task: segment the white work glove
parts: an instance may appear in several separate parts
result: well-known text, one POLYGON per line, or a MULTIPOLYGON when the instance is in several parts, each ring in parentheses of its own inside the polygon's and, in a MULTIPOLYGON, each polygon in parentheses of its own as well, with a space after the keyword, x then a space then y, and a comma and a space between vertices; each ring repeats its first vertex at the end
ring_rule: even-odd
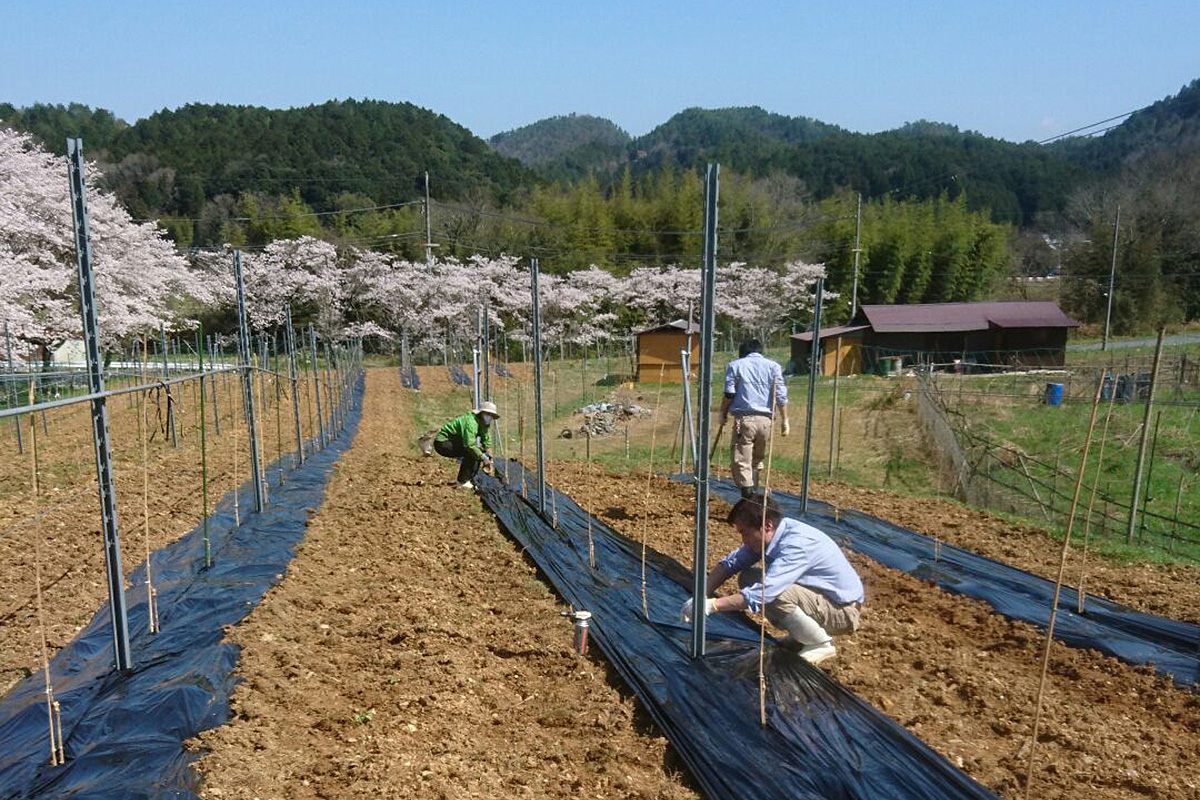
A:
MULTIPOLYGON (((688 598, 681 608, 680 615, 680 619, 682 623, 691 623, 693 616, 693 598, 688 598)), ((704 612, 706 616, 716 612, 715 605, 715 598, 708 598, 705 602, 704 612)))
POLYGON ((489 454, 485 454, 482 462, 484 469, 490 471, 493 467, 493 459, 489 454))
POLYGON ((790 433, 790 426, 789 422, 786 418, 782 420, 781 431, 781 435, 784 437, 788 437, 790 433))

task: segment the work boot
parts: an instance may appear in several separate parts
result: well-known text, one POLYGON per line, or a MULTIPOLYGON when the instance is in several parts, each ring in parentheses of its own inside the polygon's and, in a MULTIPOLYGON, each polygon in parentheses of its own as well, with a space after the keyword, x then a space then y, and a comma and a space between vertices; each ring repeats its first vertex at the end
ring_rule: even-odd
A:
POLYGON ((460 483, 456 485, 460 488, 469 489, 473 489, 474 487, 473 483, 469 480, 460 483))
POLYGON ((836 652, 831 636, 824 630, 818 622, 800 609, 795 609, 780 621, 780 626, 788 632, 789 638, 799 645, 799 655, 810 663, 816 665, 834 656, 836 652))

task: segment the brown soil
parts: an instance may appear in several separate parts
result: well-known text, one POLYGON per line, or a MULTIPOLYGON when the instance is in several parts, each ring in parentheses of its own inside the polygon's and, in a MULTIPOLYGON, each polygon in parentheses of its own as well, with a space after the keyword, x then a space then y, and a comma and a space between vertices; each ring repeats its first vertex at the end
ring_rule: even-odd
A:
POLYGON ((571 649, 571 625, 558 614, 563 609, 473 494, 447 484, 453 473, 447 461, 396 456, 411 451, 414 437, 394 370, 371 372, 359 437, 341 461, 286 578, 229 637, 244 648, 239 669, 246 681, 235 691, 231 724, 200 736, 199 746, 212 750, 200 763, 207 798, 484 797, 696 797, 669 755, 667 743, 644 722, 633 701, 619 692, 601 660, 576 656, 571 649))
MULTIPOLYGON (((7 421, 0 428, 4 458, 0 458, 0 642, 0 694, 6 691, 40 663, 40 640, 36 610, 35 561, 40 560, 47 642, 51 655, 80 631, 107 598, 107 592, 90 418, 85 404, 48 411, 46 428, 37 420, 40 495, 35 503, 31 487, 32 457, 29 417, 25 417, 25 454, 17 455, 15 437, 7 421)), ((143 459, 137 424, 138 414, 130 395, 111 398, 108 404, 124 571, 127 577, 145 558, 147 547, 152 551, 180 538, 197 525, 202 516, 198 405, 192 383, 175 387, 180 411, 177 421, 178 447, 172 447, 159 429, 147 444, 149 543, 143 525, 143 459)), ((206 436, 210 507, 233 488, 234 445, 237 441, 239 483, 249 480, 248 438, 244 422, 232 425, 235 415, 240 418, 240 395, 236 380, 227 375, 217 382, 222 434, 214 432, 211 403, 206 406, 206 436)), ((256 397, 265 397, 268 405, 259 404, 262 448, 268 463, 295 447, 290 399, 285 396, 277 425, 273 388, 265 385, 256 397)), ((145 588, 126 584, 127 605, 144 602, 145 588)), ((311 436, 306 403, 301 403, 302 435, 311 436)), ((158 404, 148 405, 149 430, 158 426, 158 404)))
MULTIPOLYGON (((955 596, 855 554, 849 554, 864 581, 870 601, 859 633, 838 641, 839 655, 829 669, 836 679, 891 716, 993 791, 1010 798, 1022 797, 1044 637, 1032 626, 1005 620, 984 603, 955 596)), ((1135 668, 1101 654, 1054 645, 1037 752, 1036 798, 1194 798, 1200 795, 1200 695, 1175 688, 1147 668, 1135 668)), ((572 462, 552 465, 550 481, 614 527, 636 539, 648 534, 649 543, 684 563, 691 562, 694 499, 691 488, 653 478, 648 489, 654 511, 645 514, 646 476, 600 475, 572 462)), ((731 528, 716 521, 728 506, 715 502, 710 550, 713 563, 741 542, 731 528)))
MULTIPOLYGON (((1057 576, 1061 555, 1061 542, 1053 539, 1041 528, 1005 519, 949 500, 901 495, 883 490, 866 489, 841 483, 818 483, 813 491, 816 498, 844 507, 854 508, 985 556, 1054 580, 1057 576)), ((1081 550, 1073 548, 1068 557, 1066 581, 1078 587, 1080 576, 1084 575, 1086 591, 1145 612, 1200 623, 1200 566, 1130 563, 1089 554, 1085 563, 1081 550)), ((785 478, 777 482, 781 490, 799 492, 799 483, 793 479, 785 478)))

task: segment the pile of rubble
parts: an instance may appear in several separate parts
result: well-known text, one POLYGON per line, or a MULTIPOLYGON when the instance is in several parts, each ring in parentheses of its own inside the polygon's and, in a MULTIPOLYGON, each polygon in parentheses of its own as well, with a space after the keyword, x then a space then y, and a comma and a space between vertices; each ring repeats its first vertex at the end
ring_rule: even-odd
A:
POLYGON ((574 413, 583 417, 583 423, 576 429, 567 428, 562 431, 561 438, 571 438, 575 435, 591 436, 596 437, 611 435, 617 432, 619 424, 634 418, 643 418, 652 416, 651 410, 630 402, 619 401, 615 402, 598 402, 578 409, 574 413))

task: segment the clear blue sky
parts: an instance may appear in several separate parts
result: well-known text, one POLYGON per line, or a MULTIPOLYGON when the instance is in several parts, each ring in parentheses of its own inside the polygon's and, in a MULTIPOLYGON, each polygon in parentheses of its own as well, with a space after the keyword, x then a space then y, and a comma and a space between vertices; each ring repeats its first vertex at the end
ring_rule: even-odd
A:
POLYGON ((20 105, 76 101, 107 108, 129 121, 192 101, 287 107, 349 97, 412 102, 446 115, 483 137, 553 115, 576 111, 607 117, 637 136, 684 108, 758 105, 781 114, 810 116, 858 131, 878 131, 924 117, 1012 140, 1039 139, 1133 109, 1175 92, 1200 74, 1200 1, 1094 0, 891 2, 707 2, 444 2, 401 3, 292 0, 288 3, 211 0, 140 2, 0 2, 5 44, 0 50, 0 100, 20 105))

